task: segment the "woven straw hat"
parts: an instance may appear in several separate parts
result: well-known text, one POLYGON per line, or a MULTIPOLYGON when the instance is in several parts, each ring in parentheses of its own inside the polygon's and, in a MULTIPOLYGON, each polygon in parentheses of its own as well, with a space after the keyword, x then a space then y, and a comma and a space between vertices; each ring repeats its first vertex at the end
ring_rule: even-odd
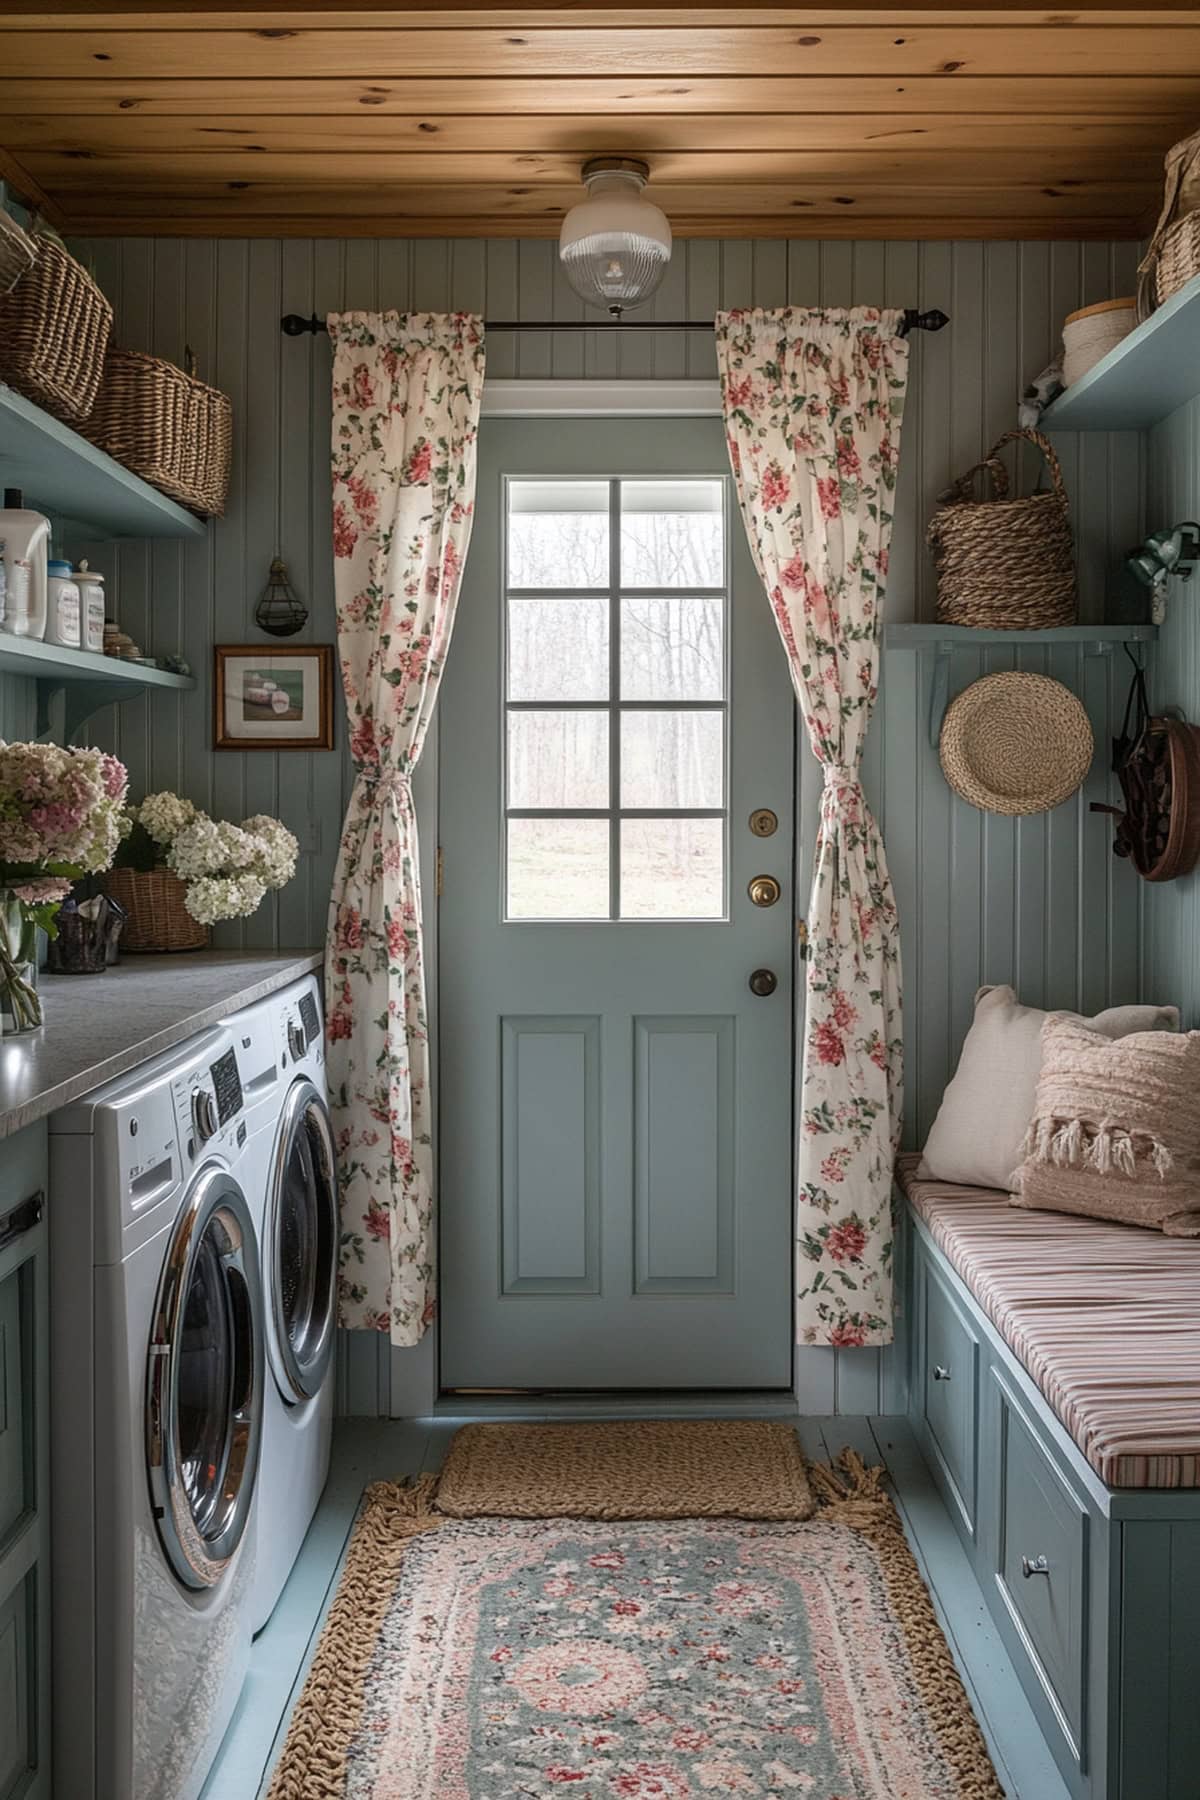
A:
POLYGON ((981 678, 961 693, 947 710, 940 738, 940 761, 949 785, 980 810, 1011 816, 1045 812, 1061 804, 1077 790, 1087 775, 1094 753, 1094 737, 1083 704, 1063 684, 1038 674, 1007 671, 981 678))

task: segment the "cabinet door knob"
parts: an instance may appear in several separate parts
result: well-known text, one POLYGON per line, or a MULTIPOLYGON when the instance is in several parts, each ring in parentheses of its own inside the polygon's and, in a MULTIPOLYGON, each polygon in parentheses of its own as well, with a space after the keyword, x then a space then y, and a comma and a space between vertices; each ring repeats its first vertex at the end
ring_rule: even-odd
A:
POLYGON ((951 1381, 951 1372, 949 1368, 943 1365, 937 1364, 933 1366, 933 1377, 935 1381, 951 1381))
POLYGON ((1040 1555, 1032 1559, 1026 1556, 1022 1556, 1021 1560, 1022 1576, 1027 1579, 1037 1575, 1049 1576, 1050 1571, 1048 1561, 1045 1555, 1040 1555))

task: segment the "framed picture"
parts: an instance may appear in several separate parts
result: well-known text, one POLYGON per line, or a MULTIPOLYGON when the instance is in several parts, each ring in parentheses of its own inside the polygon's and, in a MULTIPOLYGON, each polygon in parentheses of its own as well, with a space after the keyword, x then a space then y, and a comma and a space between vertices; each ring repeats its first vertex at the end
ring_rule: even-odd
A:
POLYGON ((214 749, 312 750, 333 748, 333 652, 331 644, 282 648, 271 645, 223 645, 215 647, 214 690, 214 749))

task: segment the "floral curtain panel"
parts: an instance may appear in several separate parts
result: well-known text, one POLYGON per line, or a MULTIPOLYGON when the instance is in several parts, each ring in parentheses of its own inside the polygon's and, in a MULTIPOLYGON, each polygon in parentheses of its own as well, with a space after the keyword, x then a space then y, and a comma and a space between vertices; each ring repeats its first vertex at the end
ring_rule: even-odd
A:
POLYGON ((478 421, 484 374, 483 326, 476 316, 354 312, 328 317, 333 353, 332 483, 338 641, 355 774, 331 897, 326 964, 328 1068, 342 1191, 343 1233, 340 1306, 342 1324, 388 1331, 395 1345, 415 1345, 433 1316, 435 1297, 432 1146, 417 833, 411 785, 433 711, 450 636, 472 521, 478 421))
POLYGON ((716 321, 717 349, 731 462, 752 553, 773 610, 824 784, 810 907, 798 1173, 797 1336, 802 1344, 877 1345, 891 1339, 891 1179, 902 1109, 901 985, 897 913, 881 836, 862 793, 859 760, 877 689, 878 653, 908 360, 899 311, 789 309, 724 312, 716 321))

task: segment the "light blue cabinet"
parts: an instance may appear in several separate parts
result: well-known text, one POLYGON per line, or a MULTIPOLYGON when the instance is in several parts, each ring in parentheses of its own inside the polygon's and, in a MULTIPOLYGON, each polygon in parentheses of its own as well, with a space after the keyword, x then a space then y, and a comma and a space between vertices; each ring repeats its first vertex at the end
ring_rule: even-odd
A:
POLYGON ((1075 1800, 1200 1800, 1200 1491, 1110 1490, 1092 1470, 1033 1382, 922 1225, 904 1205, 903 1234, 909 1265, 910 1418, 993 1618, 1052 1753, 1075 1800))
POLYGON ((46 1128, 38 1123, 4 1142, 0 1159, 0 1800, 50 1800, 49 1689, 48 1296, 47 1235, 44 1208, 47 1167, 46 1128))

